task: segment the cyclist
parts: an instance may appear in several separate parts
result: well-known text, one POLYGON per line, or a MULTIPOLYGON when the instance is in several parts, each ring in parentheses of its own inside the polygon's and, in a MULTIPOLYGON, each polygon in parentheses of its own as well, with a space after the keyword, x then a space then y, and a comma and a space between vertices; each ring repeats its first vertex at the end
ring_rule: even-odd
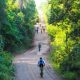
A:
POLYGON ((45 62, 41 56, 38 62, 38 66, 40 67, 40 76, 43 77, 43 69, 45 65, 45 62))
POLYGON ((41 49, 41 43, 39 43, 38 45, 39 53, 41 49))
POLYGON ((36 30, 37 34, 39 30, 39 27, 37 27, 36 30))

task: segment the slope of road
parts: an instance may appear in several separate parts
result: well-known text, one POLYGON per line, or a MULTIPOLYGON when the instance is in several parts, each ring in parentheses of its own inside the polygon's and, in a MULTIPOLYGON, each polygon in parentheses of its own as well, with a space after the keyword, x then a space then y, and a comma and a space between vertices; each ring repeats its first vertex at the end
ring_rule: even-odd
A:
POLYGON ((47 55, 46 55, 48 52, 49 48, 48 41, 49 43, 48 38, 48 37, 47 33, 42 33, 41 35, 40 30, 38 34, 36 32, 35 35, 34 43, 35 47, 31 50, 29 50, 23 54, 21 54, 15 57, 13 62, 14 62, 16 69, 16 74, 15 72, 16 78, 16 80, 61 80, 57 74, 55 72, 50 66, 46 58, 47 55), (44 59, 46 63, 44 70, 44 76, 42 79, 39 74, 40 73, 39 68, 37 65, 38 59, 39 61, 39 59, 41 55, 44 59), (38 50, 38 45, 39 41, 41 43, 42 47, 40 53, 38 50))

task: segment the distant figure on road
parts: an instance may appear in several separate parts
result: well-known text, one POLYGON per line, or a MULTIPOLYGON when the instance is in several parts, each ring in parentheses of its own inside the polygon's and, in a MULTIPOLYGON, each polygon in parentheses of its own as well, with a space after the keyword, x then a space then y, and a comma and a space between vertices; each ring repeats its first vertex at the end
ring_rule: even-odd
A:
POLYGON ((39 43, 38 45, 39 53, 41 50, 41 43, 39 43))
POLYGON ((36 29, 37 34, 38 34, 39 28, 38 26, 36 29))
POLYGON ((43 28, 43 32, 45 32, 45 28, 43 28))
POLYGON ((43 32, 41 27, 41 34, 43 32))
POLYGON ((40 26, 41 28, 41 24, 40 22, 40 26))

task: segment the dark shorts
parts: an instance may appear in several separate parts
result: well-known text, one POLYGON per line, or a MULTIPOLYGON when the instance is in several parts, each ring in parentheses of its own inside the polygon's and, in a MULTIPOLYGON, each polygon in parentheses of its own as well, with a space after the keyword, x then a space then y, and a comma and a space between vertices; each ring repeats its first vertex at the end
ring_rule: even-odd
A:
POLYGON ((44 67, 44 65, 42 64, 40 64, 39 67, 44 67))

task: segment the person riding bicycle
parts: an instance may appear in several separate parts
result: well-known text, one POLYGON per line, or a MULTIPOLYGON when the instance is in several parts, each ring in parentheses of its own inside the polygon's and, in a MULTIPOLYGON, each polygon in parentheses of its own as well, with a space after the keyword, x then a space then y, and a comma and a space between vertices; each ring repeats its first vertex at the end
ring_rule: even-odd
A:
POLYGON ((43 76, 43 67, 45 66, 45 62, 41 56, 38 62, 38 66, 40 67, 40 72, 41 70, 40 75, 42 78, 43 76))
POLYGON ((37 32, 38 35, 39 28, 40 27, 36 27, 35 31, 37 32))
POLYGON ((42 67, 40 66, 44 67, 45 66, 45 62, 41 56, 38 62, 39 67, 42 67))
POLYGON ((39 43, 38 45, 39 53, 41 50, 41 43, 39 43))

